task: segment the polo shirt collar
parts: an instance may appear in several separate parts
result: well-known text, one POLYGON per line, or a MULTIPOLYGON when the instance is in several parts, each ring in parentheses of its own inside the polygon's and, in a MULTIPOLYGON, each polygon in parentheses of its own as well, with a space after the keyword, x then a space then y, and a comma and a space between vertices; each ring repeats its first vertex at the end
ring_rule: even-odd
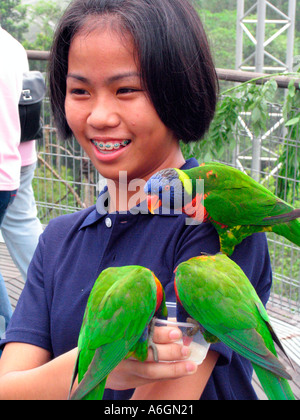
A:
MULTIPOLYGON (((87 216, 79 228, 79 230, 92 225, 92 224, 96 223, 107 215, 108 213, 106 209, 106 203, 109 196, 107 187, 106 185, 99 195, 96 206, 87 216)), ((128 214, 149 214, 146 201, 144 201, 138 205, 126 213, 128 214)), ((194 158, 189 158, 185 163, 180 169, 184 170, 191 169, 198 166, 198 161, 194 158)), ((167 216, 178 216, 178 213, 171 214, 167 216)), ((161 216, 165 216, 162 212, 161 216)), ((118 212, 114 214, 119 214, 118 212)))

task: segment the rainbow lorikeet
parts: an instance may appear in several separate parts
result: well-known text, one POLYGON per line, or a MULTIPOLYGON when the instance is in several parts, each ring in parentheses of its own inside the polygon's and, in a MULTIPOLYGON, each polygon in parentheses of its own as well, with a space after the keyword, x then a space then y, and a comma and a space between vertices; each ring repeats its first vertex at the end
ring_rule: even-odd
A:
POLYGON ((204 338, 211 343, 220 341, 242 356, 251 361, 254 369, 268 398, 274 400, 291 400, 295 399, 287 379, 292 379, 282 364, 278 359, 274 343, 284 352, 283 348, 270 323, 268 315, 254 288, 240 267, 227 256, 221 253, 214 256, 204 255, 193 258, 180 264, 175 271, 175 288, 178 302, 183 308, 191 318, 203 332, 204 338))
POLYGON ((78 354, 72 380, 71 389, 78 372, 78 387, 71 398, 77 400, 100 400, 103 396, 107 376, 122 360, 131 356, 142 361, 146 360, 148 353, 148 342, 155 347, 149 336, 151 324, 155 315, 167 316, 167 310, 165 302, 165 294, 161 283, 149 269, 139 266, 126 266, 118 268, 109 268, 103 271, 96 281, 88 300, 78 342, 78 354))
POLYGON ((195 219, 200 218, 199 222, 211 222, 217 231, 220 238, 220 248, 222 252, 230 256, 233 252, 236 245, 248 236, 256 232, 274 232, 286 238, 300 247, 300 223, 297 219, 300 215, 300 211, 277 197, 267 189, 247 175, 236 169, 226 165, 212 162, 214 163, 204 163, 198 167, 187 170, 181 170, 172 168, 163 170, 153 175, 145 186, 148 202, 148 208, 152 213, 159 207, 168 205, 170 209, 182 211, 195 219), (199 186, 199 180, 204 180, 204 192, 199 186))

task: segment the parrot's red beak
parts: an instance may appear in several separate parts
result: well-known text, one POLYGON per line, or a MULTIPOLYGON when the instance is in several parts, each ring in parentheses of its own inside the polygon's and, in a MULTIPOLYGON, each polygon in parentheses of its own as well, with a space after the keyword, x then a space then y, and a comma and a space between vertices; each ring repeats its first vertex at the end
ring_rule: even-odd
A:
POLYGON ((149 211, 153 214, 154 214, 155 210, 161 207, 161 201, 158 196, 154 195, 148 195, 147 198, 147 203, 149 211))

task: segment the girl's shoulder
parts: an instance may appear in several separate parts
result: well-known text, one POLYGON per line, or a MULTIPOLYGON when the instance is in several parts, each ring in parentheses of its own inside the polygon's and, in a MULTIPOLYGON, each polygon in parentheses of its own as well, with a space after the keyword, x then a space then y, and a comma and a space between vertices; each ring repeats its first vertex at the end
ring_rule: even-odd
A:
POLYGON ((59 234, 59 236, 63 235, 67 232, 79 230, 81 226, 90 215, 96 210, 96 206, 93 206, 86 209, 80 210, 73 213, 62 215, 50 220, 44 232, 48 235, 55 234, 59 234))

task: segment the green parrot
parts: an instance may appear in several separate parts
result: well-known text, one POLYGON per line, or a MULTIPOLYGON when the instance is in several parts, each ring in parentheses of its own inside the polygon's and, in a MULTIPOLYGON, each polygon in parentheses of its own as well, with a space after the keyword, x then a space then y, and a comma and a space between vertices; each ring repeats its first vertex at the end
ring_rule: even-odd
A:
POLYGON ((195 219, 200 218, 197 222, 211 222, 217 231, 220 239, 220 248, 222 252, 230 256, 233 252, 236 245, 248 236, 256 232, 273 232, 286 238, 300 247, 300 222, 296 219, 300 217, 300 211, 277 197, 267 189, 247 175, 236 169, 220 163, 212 163, 204 163, 198 167, 187 170, 181 170, 172 168, 163 170, 153 175, 145 186, 149 209, 152 213, 163 205, 169 205, 171 209, 182 211, 195 219), (199 180, 204 180, 204 193, 199 192, 199 180))
POLYGON ((152 347, 157 361, 157 353, 151 336, 154 316, 157 315, 167 317, 167 312, 164 289, 159 281, 149 269, 139 266, 118 267, 108 268, 102 272, 96 281, 88 300, 78 341, 78 355, 74 370, 70 391, 70 394, 77 374, 79 385, 72 397, 73 400, 100 400, 103 396, 107 376, 122 360, 131 356, 142 361, 146 360, 148 353, 148 343, 152 347))
POLYGON ((180 264, 175 271, 175 288, 178 304, 182 306, 187 313, 189 321, 193 320, 202 331, 205 339, 211 343, 220 341, 251 362, 255 371, 268 398, 272 400, 295 400, 294 396, 287 379, 292 379, 282 364, 278 359, 274 343, 284 352, 283 348, 270 323, 268 315, 254 288, 240 267, 227 256, 221 253, 214 256, 204 255, 189 260, 180 264))

